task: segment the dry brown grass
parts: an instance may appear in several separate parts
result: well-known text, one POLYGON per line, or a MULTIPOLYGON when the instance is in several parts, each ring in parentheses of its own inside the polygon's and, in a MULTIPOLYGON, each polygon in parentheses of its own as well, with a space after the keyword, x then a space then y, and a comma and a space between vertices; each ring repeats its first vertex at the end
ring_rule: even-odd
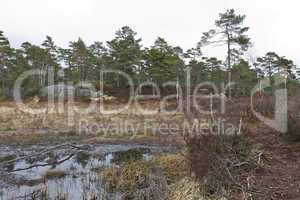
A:
POLYGON ((52 171, 48 171, 43 175, 43 179, 46 180, 50 180, 63 178, 67 175, 66 172, 62 171, 56 171, 50 170, 52 171))
POLYGON ((105 184, 108 191, 119 191, 123 192, 126 198, 131 199, 143 199, 145 198, 151 200, 163 199, 165 200, 169 194, 170 186, 183 178, 187 175, 187 167, 184 155, 176 154, 170 155, 161 155, 156 157, 149 161, 134 161, 126 162, 120 166, 116 166, 114 165, 106 169, 101 173, 105 184))
POLYGON ((156 158, 155 159, 155 164, 160 167, 163 171, 168 183, 173 183, 180 180, 188 174, 187 172, 188 168, 187 164, 186 159, 183 155, 179 154, 172 154, 170 155, 163 155, 156 158))
POLYGON ((124 199, 139 199, 158 200, 162 200, 166 199, 167 191, 167 183, 164 178, 163 174, 153 168, 153 163, 146 161, 136 161, 127 163, 120 167, 113 166, 103 171, 102 174, 105 186, 108 191, 122 192, 124 199))
POLYGON ((201 189, 201 185, 197 182, 191 179, 187 178, 185 178, 178 182, 174 185, 168 197, 168 200, 209 200, 204 197, 202 192, 201 189))
MULTIPOLYGON (((127 139, 127 140, 134 139, 145 140, 153 136, 153 132, 151 128, 145 129, 144 124, 155 127, 158 124, 163 122, 167 123, 172 122, 182 122, 185 117, 181 114, 169 116, 171 114, 161 113, 154 115, 145 115, 142 113, 134 106, 118 114, 104 114, 99 111, 101 110, 95 110, 91 113, 87 115, 75 111, 75 105, 80 109, 84 109, 87 105, 86 103, 81 103, 77 102, 72 105, 64 105, 74 111, 74 118, 70 120, 73 124, 69 124, 67 112, 60 112, 56 109, 49 109, 49 112, 45 114, 31 114, 22 112, 12 103, 0 103, 0 143, 24 143, 31 143, 45 141, 54 141, 50 138, 57 138, 59 141, 67 136, 75 136, 73 135, 67 135, 63 133, 74 133, 77 135, 81 134, 84 135, 84 139, 88 141, 96 140, 97 137, 101 141, 110 139, 114 140, 127 139), (134 131, 137 135, 134 138, 131 130, 121 128, 117 134, 109 133, 105 135, 101 130, 94 132, 91 127, 95 125, 101 126, 105 125, 106 130, 110 124, 114 127, 119 123, 121 127, 125 122, 130 125, 134 125, 134 131), (80 122, 88 122, 90 131, 85 134, 84 129, 80 129, 80 122), (43 138, 48 138, 44 140, 43 138)), ((43 108, 47 106, 47 105, 44 101, 36 104, 32 107, 43 108)), ((156 103, 144 102, 143 105, 147 105, 148 108, 155 109, 156 103)), ((108 104, 109 109, 111 109, 123 106, 123 103, 117 104, 108 104)), ((81 137, 77 137, 76 139, 81 139, 81 137)))

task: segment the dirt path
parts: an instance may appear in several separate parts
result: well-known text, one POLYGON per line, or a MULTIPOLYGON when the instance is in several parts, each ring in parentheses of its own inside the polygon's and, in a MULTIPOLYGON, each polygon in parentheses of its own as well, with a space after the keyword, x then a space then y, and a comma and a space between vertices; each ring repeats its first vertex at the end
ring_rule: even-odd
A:
POLYGON ((255 171, 251 176, 251 181, 253 186, 258 192, 259 199, 272 200, 296 200, 300 199, 300 144, 289 144, 284 141, 280 138, 278 134, 271 131, 265 127, 260 126, 258 131, 253 131, 250 136, 250 137, 254 139, 256 144, 262 145, 263 153, 263 159, 264 167, 255 171))

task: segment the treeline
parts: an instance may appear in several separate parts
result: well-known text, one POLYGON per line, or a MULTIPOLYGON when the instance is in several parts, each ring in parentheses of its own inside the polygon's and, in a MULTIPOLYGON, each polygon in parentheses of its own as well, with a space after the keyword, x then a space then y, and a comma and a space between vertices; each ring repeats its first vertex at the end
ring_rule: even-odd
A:
POLYGON ((58 47, 49 35, 40 46, 26 42, 17 49, 11 47, 9 41, 0 30, 0 96, 11 97, 14 82, 23 72, 33 69, 39 69, 41 73, 34 78, 27 79, 22 86, 24 96, 36 95, 41 88, 49 85, 47 75, 51 70, 55 74, 54 79, 56 84, 62 82, 75 84, 84 81, 92 82, 97 88, 101 84, 117 89, 127 88, 128 84, 126 80, 117 74, 109 74, 105 76, 104 83, 100 83, 100 71, 104 69, 120 70, 126 73, 133 79, 134 85, 147 81, 151 81, 162 87, 165 82, 172 81, 177 82, 183 87, 186 81, 185 70, 191 68, 191 82, 193 86, 206 81, 214 82, 218 87, 223 83, 235 82, 235 88, 232 95, 248 95, 252 87, 258 83, 261 78, 267 77, 271 80, 275 73, 283 73, 286 77, 288 87, 295 87, 299 85, 296 79, 296 67, 293 61, 278 55, 274 52, 269 52, 251 62, 245 58, 244 54, 252 44, 247 34, 249 27, 242 25, 246 16, 238 14, 232 9, 220 14, 215 23, 215 28, 205 33, 195 47, 186 51, 179 47, 170 45, 164 38, 158 37, 152 47, 142 47, 142 39, 138 37, 136 32, 126 25, 118 30, 112 40, 105 43, 98 42, 88 45, 80 38, 76 41, 70 42, 68 48, 58 47), (226 61, 202 53, 202 49, 212 45, 224 45, 226 49, 226 61))

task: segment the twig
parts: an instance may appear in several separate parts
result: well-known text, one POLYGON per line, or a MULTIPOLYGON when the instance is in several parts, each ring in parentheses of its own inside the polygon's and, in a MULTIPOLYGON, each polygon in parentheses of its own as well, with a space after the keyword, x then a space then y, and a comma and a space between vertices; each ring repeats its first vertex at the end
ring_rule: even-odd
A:
POLYGON ((257 155, 258 159, 258 162, 256 163, 260 164, 261 162, 261 157, 263 156, 263 152, 261 152, 257 155))
POLYGON ((237 163, 232 166, 233 167, 240 167, 244 165, 248 165, 250 163, 246 162, 240 162, 242 163, 237 163))
POLYGON ((238 133, 239 136, 241 134, 242 122, 242 118, 240 118, 239 128, 238 133))

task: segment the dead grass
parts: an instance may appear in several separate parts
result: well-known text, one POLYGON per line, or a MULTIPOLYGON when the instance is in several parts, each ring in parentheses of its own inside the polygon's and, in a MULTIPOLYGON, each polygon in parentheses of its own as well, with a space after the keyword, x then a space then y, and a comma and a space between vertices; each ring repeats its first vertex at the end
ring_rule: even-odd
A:
MULTIPOLYGON (((107 191, 120 191, 124 195, 124 199, 138 199, 161 200, 165 200, 167 197, 169 189, 167 179, 165 178, 165 174, 160 167, 157 166, 157 161, 132 161, 126 163, 120 167, 112 166, 106 169, 102 172, 102 176, 106 185, 107 191)), ((164 157, 166 158, 163 159, 167 166, 166 162, 174 159, 164 157)), ((171 171, 169 168, 169 173, 171 171)))
POLYGON ((172 189, 168 197, 168 200, 208 200, 207 198, 203 197, 203 194, 201 190, 201 185, 197 182, 193 180, 188 178, 185 178, 173 185, 172 189))
POLYGON ((118 185, 120 172, 117 166, 113 165, 112 166, 105 169, 101 172, 101 176, 102 176, 105 183, 105 187, 107 190, 112 192, 117 190, 119 186, 118 185))
MULTIPOLYGON (((152 136, 153 132, 151 128, 145 129, 144 124, 150 127, 163 122, 168 122, 183 121, 184 116, 181 114, 175 115, 171 118, 169 114, 164 113, 160 113, 156 115, 148 115, 146 116, 133 106, 126 110, 118 114, 103 114, 98 109, 87 115, 81 114, 78 112, 73 113, 75 118, 71 119, 72 124, 68 124, 68 116, 66 112, 60 112, 56 109, 49 109, 49 112, 45 114, 34 114, 25 113, 20 110, 12 103, 0 103, 0 143, 6 144, 15 143, 28 143, 30 144, 44 142, 55 142, 55 138, 59 141, 65 137, 70 137, 76 140, 82 139, 83 138, 77 135, 84 135, 84 139, 87 141, 92 138, 99 138, 100 141, 104 140, 119 140, 123 139, 130 140, 146 140, 152 136), (105 125, 104 129, 115 129, 117 123, 121 126, 125 123, 136 126, 133 131, 122 127, 119 130, 115 135, 113 131, 106 134, 103 133, 103 129, 94 132, 92 128, 94 124, 99 126, 98 127, 105 125), (88 122, 90 132, 86 132, 80 126, 81 122, 88 122), (77 137, 73 135, 66 135, 62 133, 75 133, 77 137), (108 127, 110 123, 112 128, 108 127), (44 141, 43 138, 47 138, 44 141)), ((74 105, 65 105, 65 107, 69 106, 74 112, 76 106, 80 109, 82 109, 88 105, 84 103, 75 102, 74 105)), ((44 108, 48 106, 44 101, 33 105, 33 107, 40 108, 44 108)), ((150 103, 145 102, 142 104, 147 106, 147 108, 155 109, 156 103, 148 102, 150 103)), ((118 104, 108 104, 109 109, 120 107, 124 104, 120 103, 118 104)))
POLYGON ((48 171, 43 175, 43 179, 46 180, 50 180, 63 178, 67 175, 66 172, 62 171, 56 171, 50 170, 52 171, 48 171))
POLYGON ((127 199, 150 199, 156 200, 163 199, 165 200, 169 194, 170 190, 170 186, 183 178, 187 175, 187 165, 184 156, 179 154, 173 154, 171 155, 161 155, 154 157, 151 161, 136 160, 132 160, 128 162, 123 163, 123 165, 119 166, 114 165, 108 168, 104 169, 101 173, 105 184, 108 191, 120 191, 124 194, 127 199))
POLYGON ((188 175, 188 168, 187 164, 186 159, 183 155, 179 154, 172 154, 170 155, 165 155, 157 157, 154 161, 156 165, 160 167, 163 171, 168 183, 173 183, 180 180, 187 175, 188 175))
POLYGON ((111 190, 116 190, 125 192, 128 191, 132 191, 140 187, 146 187, 148 186, 150 171, 150 166, 149 162, 143 161, 134 161, 136 162, 131 162, 127 163, 121 167, 113 166, 110 167, 101 172, 107 187, 111 190))

